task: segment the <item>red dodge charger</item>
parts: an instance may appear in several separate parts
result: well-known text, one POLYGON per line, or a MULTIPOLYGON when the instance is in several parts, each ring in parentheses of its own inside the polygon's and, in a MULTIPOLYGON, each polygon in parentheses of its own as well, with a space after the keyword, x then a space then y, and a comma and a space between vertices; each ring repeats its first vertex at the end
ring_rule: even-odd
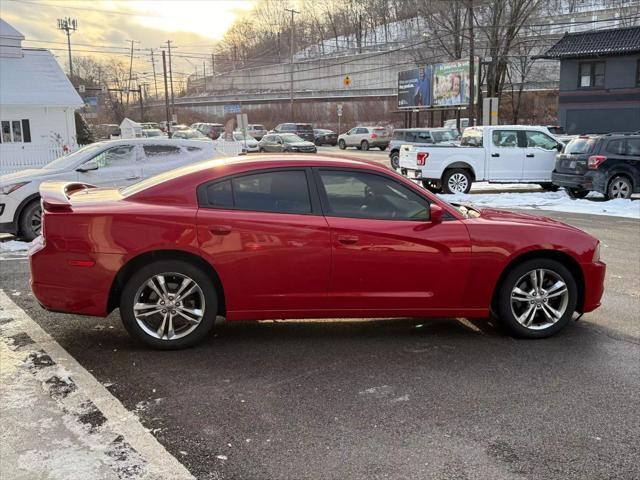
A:
POLYGON ((82 183, 48 183, 42 184, 43 230, 30 252, 32 290, 44 309, 103 317, 117 307, 128 332, 147 345, 163 349, 183 348, 202 340, 213 328, 216 315, 224 315, 228 321, 291 318, 382 317, 487 317, 493 313, 516 337, 545 338, 565 327, 575 312, 590 312, 600 305, 606 266, 599 259, 599 240, 575 228, 546 218, 447 203, 383 166, 363 161, 329 158, 260 156, 209 161, 174 170, 121 189, 97 188, 82 183))

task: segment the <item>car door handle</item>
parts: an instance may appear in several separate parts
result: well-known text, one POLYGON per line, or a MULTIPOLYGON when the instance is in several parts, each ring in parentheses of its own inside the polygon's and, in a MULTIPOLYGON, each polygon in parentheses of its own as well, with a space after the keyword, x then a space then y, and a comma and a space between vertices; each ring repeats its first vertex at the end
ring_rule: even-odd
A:
POLYGON ((528 158, 532 158, 536 156, 532 153, 528 153, 530 154, 526 154, 527 159, 528 158))
POLYGON ((352 245, 357 243, 359 239, 357 236, 347 235, 338 235, 337 239, 339 243, 346 245, 352 245))
POLYGON ((215 235, 228 235, 231 231, 231 227, 226 225, 214 225, 209 228, 210 231, 215 235))
POLYGON ((500 157, 500 154, 498 153, 493 153, 492 152, 491 157, 500 157))
POLYGON ((132 177, 127 177, 126 180, 137 180, 141 178, 140 176, 130 176, 132 177))

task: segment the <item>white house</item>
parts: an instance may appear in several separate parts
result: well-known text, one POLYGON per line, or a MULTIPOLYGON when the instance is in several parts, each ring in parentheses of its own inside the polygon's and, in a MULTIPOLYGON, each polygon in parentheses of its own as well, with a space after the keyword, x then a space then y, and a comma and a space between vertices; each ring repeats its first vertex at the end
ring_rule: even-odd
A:
POLYGON ((74 111, 84 105, 82 100, 51 53, 44 49, 22 48, 24 36, 0 17, 0 174, 42 165, 62 155, 66 150, 76 148, 76 136, 74 111))

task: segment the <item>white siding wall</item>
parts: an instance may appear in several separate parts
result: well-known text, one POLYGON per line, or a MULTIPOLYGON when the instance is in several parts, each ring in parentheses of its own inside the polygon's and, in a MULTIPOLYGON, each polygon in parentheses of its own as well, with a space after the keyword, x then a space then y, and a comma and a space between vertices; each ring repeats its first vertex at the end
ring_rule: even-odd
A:
POLYGON ((0 143, 0 174, 2 174, 27 168, 40 167, 61 155, 65 145, 71 150, 77 149, 74 114, 74 109, 69 107, 26 107, 0 106, 0 121, 9 120, 7 121, 28 119, 30 124, 31 138, 31 143, 0 143))

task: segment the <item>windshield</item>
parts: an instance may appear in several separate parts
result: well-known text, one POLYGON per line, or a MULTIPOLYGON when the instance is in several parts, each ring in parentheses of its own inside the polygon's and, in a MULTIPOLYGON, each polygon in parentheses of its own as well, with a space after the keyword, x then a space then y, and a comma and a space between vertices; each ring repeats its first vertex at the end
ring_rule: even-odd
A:
POLYGON ((239 132, 234 132, 233 135, 235 140, 238 141, 242 141, 246 140, 248 141, 255 140, 254 138, 249 135, 243 135, 243 133, 239 132))
POLYGON ((255 130, 265 130, 265 127, 262 125, 258 124, 254 124, 251 128, 255 130))
POLYGON ((431 131, 431 135, 435 143, 445 142, 449 141, 453 141, 457 139, 457 132, 452 130, 447 130, 443 131, 431 131))
POLYGON ((596 143, 596 138, 577 138, 570 141, 565 148, 564 153, 571 154, 586 154, 591 152, 596 143))
POLYGON ((143 130, 143 135, 146 137, 156 137, 163 136, 162 132, 158 129, 146 129, 148 130, 143 130))
POLYGON ((88 145, 72 153, 65 156, 60 157, 41 168, 46 169, 54 170, 72 168, 79 159, 81 157, 88 153, 95 151, 96 152, 102 148, 106 144, 103 142, 100 142, 88 145))
POLYGON ((298 136, 294 134, 286 134, 280 136, 284 143, 291 143, 304 142, 304 140, 298 136))

